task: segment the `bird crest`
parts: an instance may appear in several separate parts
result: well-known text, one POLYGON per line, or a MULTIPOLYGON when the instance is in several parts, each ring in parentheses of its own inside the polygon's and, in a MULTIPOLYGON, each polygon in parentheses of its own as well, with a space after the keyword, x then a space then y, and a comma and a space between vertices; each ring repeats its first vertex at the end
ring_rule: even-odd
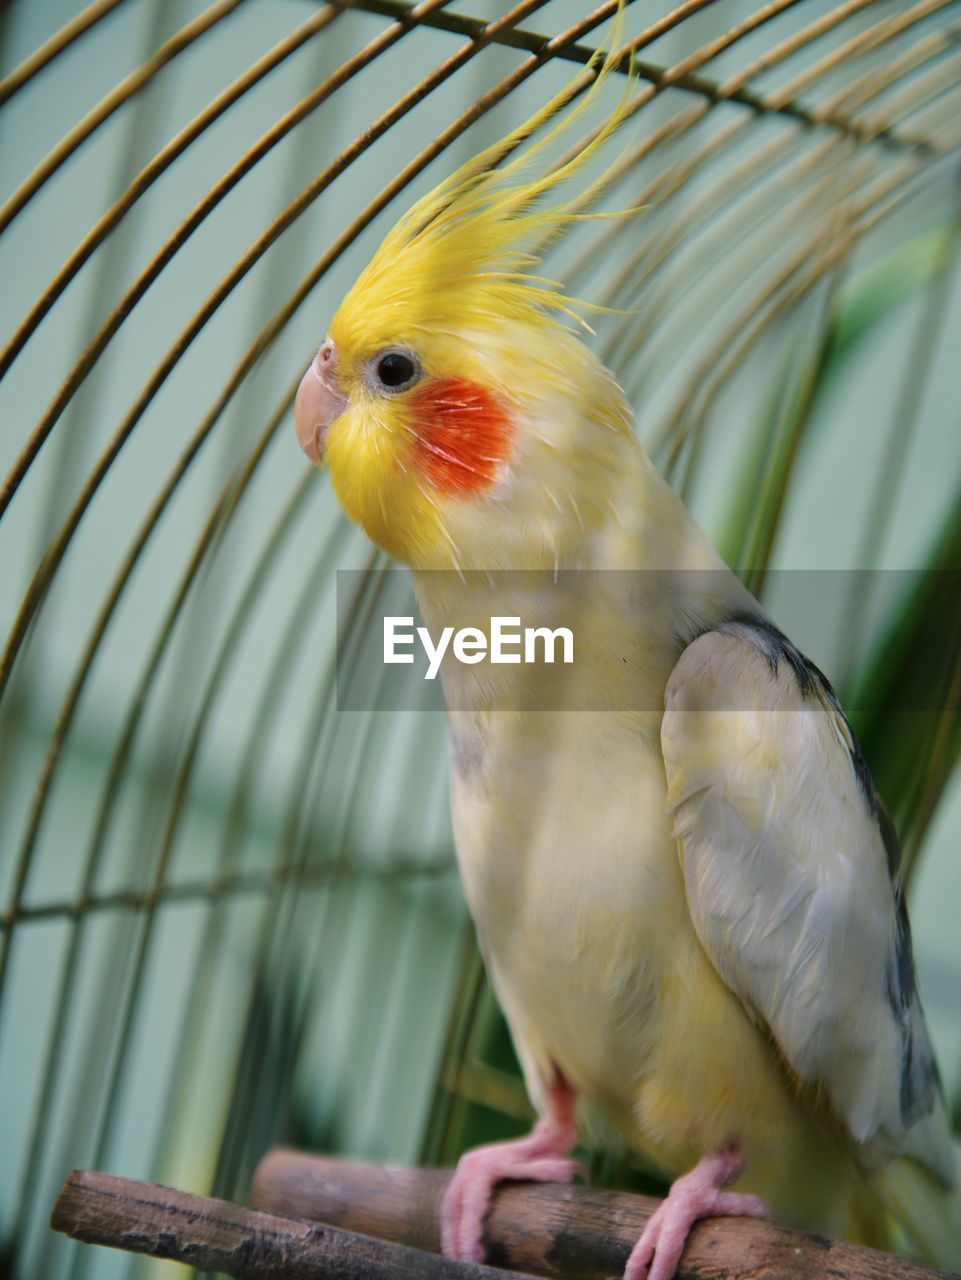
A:
POLYGON ((608 54, 598 53, 589 65, 546 104, 498 142, 485 149, 414 204, 389 233, 341 305, 330 331, 336 342, 353 350, 369 350, 400 341, 416 342, 419 334, 485 334, 516 321, 544 329, 573 320, 586 328, 581 312, 598 308, 567 296, 560 285, 536 273, 549 246, 576 222, 589 218, 625 216, 637 210, 611 213, 591 211, 591 206, 615 175, 613 163, 591 182, 577 184, 587 165, 631 113, 630 94, 634 78, 630 68, 620 100, 605 121, 577 141, 562 158, 548 161, 550 147, 593 107, 604 82, 630 55, 616 47, 622 18, 619 11, 608 54), (557 194, 564 185, 573 189, 561 199, 557 194))

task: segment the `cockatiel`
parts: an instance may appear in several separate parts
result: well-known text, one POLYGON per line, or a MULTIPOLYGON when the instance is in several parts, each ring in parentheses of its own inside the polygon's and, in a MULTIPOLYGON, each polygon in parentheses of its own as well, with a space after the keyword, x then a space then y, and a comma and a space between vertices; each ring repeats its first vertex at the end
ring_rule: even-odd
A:
POLYGON ((442 675, 451 737, 453 827, 459 866, 478 937, 540 1119, 529 1136, 464 1154, 441 1207, 444 1251, 467 1259, 483 1257, 483 1222, 493 1185, 505 1178, 567 1180, 574 1172, 575 1114, 614 1123, 635 1149, 677 1180, 629 1258, 626 1280, 669 1280, 698 1216, 771 1213, 787 1223, 885 1246, 904 1235, 940 1264, 961 1267, 959 1169, 916 985, 894 833, 830 684, 770 621, 720 557, 637 443, 625 395, 570 323, 579 306, 534 272, 543 248, 597 196, 602 180, 562 201, 557 188, 577 177, 630 111, 626 94, 609 120, 550 168, 544 149, 581 117, 617 60, 613 54, 583 74, 525 124, 442 183, 401 218, 343 301, 296 395, 296 434, 312 462, 326 465, 342 507, 386 553, 410 566, 423 618, 431 631, 518 613, 528 622, 573 625, 578 650, 574 667, 448 663, 442 675))

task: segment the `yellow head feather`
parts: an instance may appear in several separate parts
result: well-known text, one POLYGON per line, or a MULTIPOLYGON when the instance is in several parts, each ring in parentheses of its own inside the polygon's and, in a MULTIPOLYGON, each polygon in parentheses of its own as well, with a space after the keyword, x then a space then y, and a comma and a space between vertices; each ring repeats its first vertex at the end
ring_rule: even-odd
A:
POLYGON ((601 86, 626 55, 616 49, 620 11, 610 53, 598 58, 522 125, 482 152, 415 204, 391 231, 340 306, 329 331, 337 356, 337 379, 348 405, 326 436, 326 456, 334 487, 346 511, 390 554, 416 565, 469 561, 483 539, 480 504, 449 504, 411 462, 415 445, 407 395, 381 395, 369 376, 371 365, 386 348, 403 348, 415 357, 425 381, 456 377, 488 389, 500 404, 508 400, 516 417, 536 418, 551 397, 570 402, 572 384, 578 387, 584 420, 626 423, 622 395, 594 357, 568 332, 568 320, 591 305, 568 298, 558 286, 534 273, 549 244, 577 220, 604 215, 587 212, 616 170, 614 165, 564 199, 556 193, 578 175, 629 115, 633 75, 628 75, 620 102, 603 124, 578 140, 562 160, 549 164, 544 153, 595 105, 601 86), (469 506, 481 525, 460 529, 469 506))
POLYGON ((390 344, 416 344, 425 335, 442 345, 445 334, 481 334, 520 322, 547 330, 590 306, 567 297, 559 287, 533 273, 550 243, 575 221, 599 215, 582 212, 601 192, 614 166, 583 190, 552 205, 543 200, 577 175, 627 117, 633 76, 628 76, 619 105, 602 126, 578 141, 564 160, 528 177, 536 159, 591 108, 604 81, 625 56, 614 48, 606 57, 597 59, 519 127, 475 157, 419 201, 396 224, 343 301, 329 332, 341 350, 369 352, 390 344), (501 163, 553 119, 553 127, 508 163, 501 163))

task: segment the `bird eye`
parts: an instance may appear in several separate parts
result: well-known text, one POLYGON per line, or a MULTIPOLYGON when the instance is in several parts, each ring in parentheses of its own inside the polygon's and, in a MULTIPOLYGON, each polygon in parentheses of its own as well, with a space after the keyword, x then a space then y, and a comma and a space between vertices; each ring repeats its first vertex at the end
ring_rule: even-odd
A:
POLYGON ((382 354, 375 362, 375 375, 377 380, 384 389, 393 392, 404 390, 418 378, 419 374, 418 366, 410 354, 399 350, 391 350, 382 354))

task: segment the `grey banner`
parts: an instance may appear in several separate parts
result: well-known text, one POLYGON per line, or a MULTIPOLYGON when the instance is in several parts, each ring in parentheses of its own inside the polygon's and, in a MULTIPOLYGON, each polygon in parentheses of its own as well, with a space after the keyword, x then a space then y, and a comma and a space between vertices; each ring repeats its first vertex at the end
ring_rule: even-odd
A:
MULTIPOLYGON (((772 571, 765 576, 763 607, 724 570, 420 573, 394 568, 337 572, 337 697, 340 710, 394 710, 482 707, 492 710, 656 712, 662 707, 665 682, 685 647, 705 631, 740 624, 770 668, 796 666, 802 654, 852 698, 868 680, 883 692, 892 713, 935 714, 948 703, 961 659, 961 571, 772 571)), ((723 710, 782 706, 769 682, 757 681, 757 688, 730 687, 723 710)))

